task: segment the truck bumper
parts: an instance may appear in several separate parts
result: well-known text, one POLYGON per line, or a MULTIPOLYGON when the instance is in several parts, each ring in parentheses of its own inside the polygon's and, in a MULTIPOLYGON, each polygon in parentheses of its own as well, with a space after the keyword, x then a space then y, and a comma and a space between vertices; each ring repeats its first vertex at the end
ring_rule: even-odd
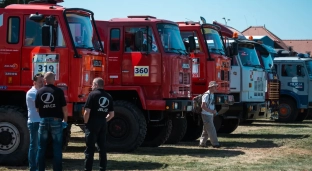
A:
POLYGON ((170 100, 166 100, 166 110, 164 111, 169 112, 192 112, 193 108, 193 105, 192 100, 185 100, 174 99, 170 100))
POLYGON ((229 107, 228 111, 223 114, 223 117, 226 118, 230 119, 231 118, 237 118, 245 120, 248 119, 255 119, 266 118, 265 114, 267 110, 266 109, 266 103, 264 102, 255 102, 249 103, 243 102, 241 103, 234 103, 233 105, 229 105, 229 107))
POLYGON ((268 100, 266 101, 267 105, 267 109, 268 109, 266 113, 266 117, 271 119, 274 120, 278 119, 279 105, 279 101, 278 99, 274 100, 270 99, 272 100, 268 100))

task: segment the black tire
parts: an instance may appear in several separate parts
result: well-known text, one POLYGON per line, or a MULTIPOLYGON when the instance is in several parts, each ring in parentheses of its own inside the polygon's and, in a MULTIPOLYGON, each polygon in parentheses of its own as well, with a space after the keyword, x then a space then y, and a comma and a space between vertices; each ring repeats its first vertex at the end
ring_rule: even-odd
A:
POLYGON ((159 122, 153 123, 152 122, 148 124, 146 136, 144 141, 142 145, 140 146, 145 147, 157 147, 165 143, 166 141, 169 137, 171 133, 172 129, 172 120, 167 118, 166 118, 159 122))
POLYGON ((108 122, 107 129, 107 151, 122 152, 130 152, 135 150, 143 143, 146 133, 147 128, 146 127, 146 121, 142 111, 133 104, 129 102, 125 101, 114 101, 114 110, 115 116, 108 122))
POLYGON ((30 140, 29 133, 27 125, 27 114, 26 110, 18 107, 12 106, 0 106, 0 163, 2 165, 12 165, 16 166, 25 164, 27 160, 28 151, 30 140))
POLYGON ((217 131, 218 133, 229 134, 235 131, 239 125, 240 122, 239 119, 223 119, 222 125, 218 131, 217 131))
MULTIPOLYGON (((68 146, 69 140, 70 140, 71 132, 71 128, 72 124, 68 124, 67 128, 65 129, 63 129, 63 137, 62 146, 62 150, 65 151, 68 146)), ((48 143, 46 151, 46 158, 53 158, 53 143, 51 135, 49 133, 48 143)))
POLYGON ((171 134, 170 134, 168 139, 166 140, 165 144, 176 144, 181 141, 181 140, 184 136, 186 132, 187 128, 187 119, 185 118, 173 118, 172 121, 172 127, 171 134))
POLYGON ((279 104, 279 118, 276 120, 279 122, 295 122, 296 119, 298 114, 298 110, 296 104, 292 99, 286 98, 281 98, 279 104))
POLYGON ((185 134, 181 141, 194 141, 198 139, 201 136, 203 128, 203 124, 201 119, 201 115, 200 114, 196 114, 194 115, 187 115, 187 129, 185 134))
POLYGON ((298 113, 298 115, 295 121, 297 122, 301 122, 306 119, 308 115, 308 111, 304 111, 304 113, 298 113))

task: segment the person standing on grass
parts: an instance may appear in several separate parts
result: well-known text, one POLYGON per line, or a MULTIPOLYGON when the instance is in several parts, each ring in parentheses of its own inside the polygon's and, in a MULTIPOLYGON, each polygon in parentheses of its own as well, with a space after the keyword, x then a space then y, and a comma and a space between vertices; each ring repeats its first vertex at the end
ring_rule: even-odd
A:
POLYGON ((40 118, 39 114, 36 110, 35 103, 36 94, 39 89, 43 86, 43 75, 41 74, 36 74, 33 78, 33 85, 31 89, 27 91, 26 96, 26 101, 28 113, 28 119, 27 124, 29 131, 30 138, 30 142, 28 154, 28 159, 29 167, 30 171, 36 171, 37 169, 37 164, 36 157, 37 159, 38 141, 38 133, 40 118))
POLYGON ((36 97, 35 104, 41 118, 39 126, 39 136, 38 159, 37 157, 38 163, 38 167, 39 171, 45 171, 45 154, 48 142, 48 135, 51 134, 53 142, 53 171, 62 171, 62 150, 63 132, 63 128, 66 128, 67 122, 67 109, 66 102, 63 90, 59 88, 54 85, 55 81, 55 74, 52 72, 48 72, 44 74, 44 79, 47 84, 38 91, 36 97), (64 121, 62 124, 62 120, 64 121))
POLYGON ((208 135, 213 148, 219 148, 220 146, 219 142, 218 141, 217 135, 213 120, 214 116, 217 115, 217 111, 215 109, 215 105, 214 92, 215 92, 218 85, 216 82, 217 81, 211 81, 209 82, 208 91, 203 94, 202 99, 202 105, 201 103, 202 110, 201 117, 202 115, 203 125, 203 130, 202 134, 200 138, 199 146, 202 147, 206 147, 206 143, 208 139, 208 135))
POLYGON ((99 153, 100 167, 100 171, 106 170, 107 162, 107 157, 105 144, 106 140, 106 132, 107 130, 106 123, 114 117, 113 100, 110 94, 104 90, 104 80, 99 77, 93 80, 92 87, 92 91, 89 95, 84 107, 85 109, 84 113, 85 133, 85 137, 86 145, 85 154, 84 171, 91 171, 93 166, 95 147, 95 143, 97 143, 99 153))

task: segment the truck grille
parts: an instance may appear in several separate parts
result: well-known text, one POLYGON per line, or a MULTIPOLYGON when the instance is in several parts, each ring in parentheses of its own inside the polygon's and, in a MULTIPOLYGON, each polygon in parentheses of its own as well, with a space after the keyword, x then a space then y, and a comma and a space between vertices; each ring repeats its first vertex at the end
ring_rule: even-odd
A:
POLYGON ((179 91, 190 91, 190 87, 179 87, 179 91))
POLYGON ((273 100, 275 100, 279 99, 279 81, 277 80, 270 80, 268 83, 268 99, 273 100))
POLYGON ((179 84, 190 84, 190 73, 184 73, 180 72, 179 75, 179 84))

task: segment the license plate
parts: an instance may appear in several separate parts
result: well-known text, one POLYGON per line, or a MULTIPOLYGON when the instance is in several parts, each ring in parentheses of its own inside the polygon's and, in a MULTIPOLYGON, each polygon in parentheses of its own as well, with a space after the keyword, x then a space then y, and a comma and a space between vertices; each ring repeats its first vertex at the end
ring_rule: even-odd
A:
POLYGON ((98 60, 93 60, 93 66, 96 67, 101 67, 102 65, 102 61, 98 60))
POLYGON ((266 107, 261 107, 261 112, 265 112, 266 111, 266 107))

